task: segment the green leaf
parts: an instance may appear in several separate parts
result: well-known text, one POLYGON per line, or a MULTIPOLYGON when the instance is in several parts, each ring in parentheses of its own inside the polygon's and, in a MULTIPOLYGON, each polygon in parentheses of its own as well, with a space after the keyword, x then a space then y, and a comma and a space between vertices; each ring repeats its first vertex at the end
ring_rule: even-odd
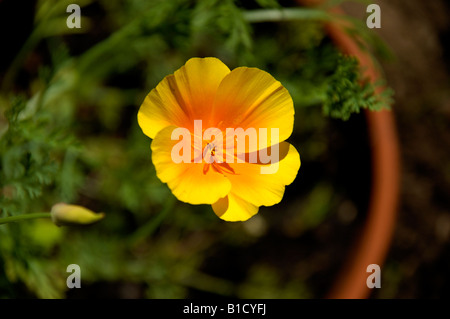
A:
POLYGON ((351 114, 355 113, 359 113, 361 109, 366 109, 376 111, 380 110, 384 108, 389 109, 392 102, 392 90, 388 89, 379 94, 376 93, 376 87, 384 83, 372 83, 366 80, 361 79, 359 64, 357 58, 341 55, 339 55, 336 62, 336 68, 333 74, 328 78, 326 91, 327 97, 323 105, 323 113, 328 116, 335 118, 339 118, 343 120, 348 120, 351 114))

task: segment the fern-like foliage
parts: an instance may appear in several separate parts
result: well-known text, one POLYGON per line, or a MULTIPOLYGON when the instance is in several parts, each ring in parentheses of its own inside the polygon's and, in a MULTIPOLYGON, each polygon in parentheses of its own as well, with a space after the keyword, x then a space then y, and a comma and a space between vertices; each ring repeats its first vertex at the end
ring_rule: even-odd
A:
POLYGON ((392 102, 392 97, 393 91, 390 89, 384 89, 381 93, 377 93, 376 87, 384 85, 381 83, 373 83, 361 79, 359 64, 357 58, 346 56, 339 54, 335 62, 335 72, 327 79, 326 98, 323 104, 323 113, 328 116, 345 120, 349 119, 351 113, 359 113, 361 109, 365 109, 377 111, 383 108, 389 108, 392 102))
POLYGON ((27 213, 29 207, 33 205, 34 201, 42 195, 46 187, 56 182, 61 168, 61 163, 65 152, 75 148, 76 142, 73 136, 63 130, 64 125, 51 118, 45 110, 36 112, 38 102, 31 100, 27 101, 22 97, 15 97, 5 110, 4 115, 7 122, 7 128, 0 140, 0 190, 0 210, 2 216, 6 216, 27 213))

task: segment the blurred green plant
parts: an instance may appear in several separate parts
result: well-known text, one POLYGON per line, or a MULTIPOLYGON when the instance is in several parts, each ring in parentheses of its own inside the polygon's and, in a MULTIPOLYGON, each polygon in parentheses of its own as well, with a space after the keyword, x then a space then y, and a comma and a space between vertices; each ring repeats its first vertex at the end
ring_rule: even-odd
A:
MULTIPOLYGON (((151 161, 150 141, 140 131, 136 119, 137 110, 146 94, 165 76, 171 73, 193 56, 216 56, 233 68, 242 65, 255 66, 268 71, 283 83, 292 95, 297 114, 303 121, 294 134, 300 133, 313 137, 304 143, 302 156, 317 157, 327 148, 319 132, 328 122, 322 115, 345 119, 364 108, 376 110, 386 105, 390 91, 381 97, 375 94, 375 87, 362 81, 356 60, 342 55, 327 39, 320 21, 334 18, 321 9, 282 8, 276 0, 261 0, 245 3, 229 0, 180 0, 124 1, 90 0, 76 1, 82 8, 82 29, 67 29, 65 22, 67 5, 75 1, 40 0, 36 5, 33 31, 10 65, 1 82, 0 101, 0 217, 17 216, 49 210, 57 202, 77 203, 95 211, 105 211, 106 217, 102 223, 86 228, 57 228, 48 220, 38 220, 0 226, 0 297, 18 297, 25 287, 28 294, 42 298, 63 298, 69 293, 65 284, 67 264, 77 263, 83 271, 82 282, 130 282, 143 285, 142 298, 185 298, 191 289, 222 295, 248 297, 310 297, 311 293, 303 282, 294 281, 285 285, 272 268, 256 265, 242 285, 202 272, 202 265, 217 244, 249 246, 258 238, 243 225, 221 223, 206 207, 193 207, 176 202, 168 189, 156 177, 151 161), (39 62, 30 69, 30 60, 39 62)), ((303 221, 312 228, 325 218, 325 210, 310 203, 303 221), (321 216, 310 216, 319 210, 321 216)), ((311 185, 312 193, 319 198, 330 198, 329 189, 314 192, 315 185, 311 185)))

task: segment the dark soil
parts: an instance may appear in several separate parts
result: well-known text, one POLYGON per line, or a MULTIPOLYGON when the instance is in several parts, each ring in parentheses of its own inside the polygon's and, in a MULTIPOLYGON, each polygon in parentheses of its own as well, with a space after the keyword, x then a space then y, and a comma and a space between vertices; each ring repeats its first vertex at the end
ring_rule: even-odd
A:
MULTIPOLYGON (((379 32, 394 54, 393 60, 381 62, 388 83, 395 91, 395 103, 393 108, 396 118, 401 149, 402 165, 401 198, 397 224, 391 248, 385 265, 384 288, 374 292, 373 298, 432 298, 449 297, 450 273, 450 166, 449 158, 450 138, 450 3, 446 1, 415 1, 385 0, 379 2, 381 9, 382 26, 379 32)), ((354 13, 362 13, 354 6, 348 6, 348 10, 354 13)))
POLYGON ((387 265, 398 269, 402 275, 396 290, 392 291, 392 297, 403 298, 426 298, 449 297, 450 275, 450 164, 449 160, 450 140, 450 53, 449 49, 450 39, 450 3, 446 1, 422 1, 383 1, 385 28, 380 30, 382 35, 396 54, 396 62, 383 64, 387 79, 396 92, 396 101, 394 108, 397 121, 403 163, 402 176, 401 204, 399 212, 399 218, 387 265))

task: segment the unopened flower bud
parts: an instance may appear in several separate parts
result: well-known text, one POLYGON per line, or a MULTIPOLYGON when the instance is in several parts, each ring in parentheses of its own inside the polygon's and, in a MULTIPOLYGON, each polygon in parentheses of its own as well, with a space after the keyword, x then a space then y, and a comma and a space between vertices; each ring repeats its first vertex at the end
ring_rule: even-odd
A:
POLYGON ((51 216, 53 223, 58 226, 71 225, 82 225, 91 224, 96 222, 104 218, 104 213, 96 213, 84 207, 76 205, 71 205, 63 203, 58 203, 53 206, 51 210, 51 216))

